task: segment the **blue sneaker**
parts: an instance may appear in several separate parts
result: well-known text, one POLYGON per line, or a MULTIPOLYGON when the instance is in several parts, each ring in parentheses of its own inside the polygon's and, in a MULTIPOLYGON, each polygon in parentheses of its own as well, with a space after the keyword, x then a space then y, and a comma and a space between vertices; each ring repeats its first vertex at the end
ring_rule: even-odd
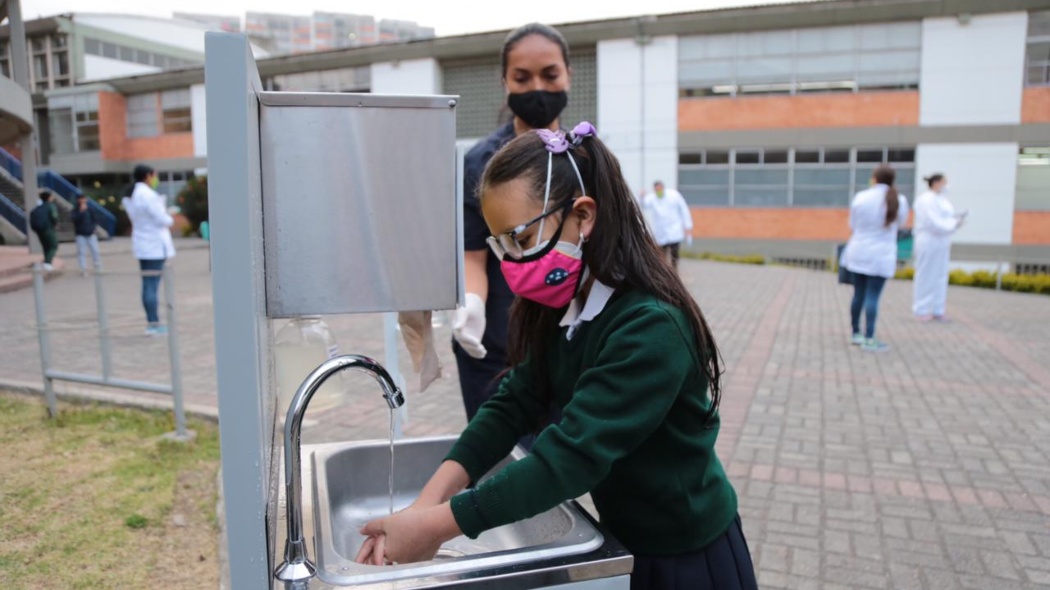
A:
POLYGON ((865 339, 861 347, 862 350, 868 352, 881 352, 888 351, 890 347, 889 345, 873 338, 865 339))
POLYGON ((146 328, 146 335, 152 336, 167 335, 168 331, 167 327, 162 325, 151 325, 146 328))

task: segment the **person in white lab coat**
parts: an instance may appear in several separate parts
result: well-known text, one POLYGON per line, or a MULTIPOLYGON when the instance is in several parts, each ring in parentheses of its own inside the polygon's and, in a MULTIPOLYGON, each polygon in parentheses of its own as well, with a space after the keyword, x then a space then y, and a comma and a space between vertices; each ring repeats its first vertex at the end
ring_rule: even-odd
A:
POLYGON ((884 165, 875 170, 872 179, 873 185, 855 196, 851 205, 849 217, 851 236, 842 254, 841 263, 853 275, 854 293, 851 304, 852 344, 860 346, 863 350, 875 352, 887 350, 889 346, 874 337, 880 296, 887 279, 895 274, 897 262, 897 237, 898 229, 908 217, 908 203, 906 197, 899 194, 894 186, 895 172, 891 167, 884 165), (861 332, 861 311, 865 314, 865 331, 861 332))
POLYGON ((946 321, 945 310, 952 234, 962 225, 965 215, 957 214, 953 206, 946 196, 948 185, 945 175, 937 173, 925 178, 930 189, 915 200, 914 238, 915 264, 913 313, 918 321, 946 321))
POLYGON ((140 164, 135 167, 133 175, 135 181, 130 194, 122 200, 122 204, 132 224, 132 250, 144 274, 142 278, 142 300, 148 321, 146 335, 159 335, 167 333, 167 327, 160 324, 158 312, 158 290, 161 279, 160 273, 166 260, 175 256, 175 250, 170 230, 174 220, 165 207, 166 199, 155 191, 159 183, 154 170, 148 166, 140 164))
POLYGON ((642 200, 643 214, 657 243, 663 248, 665 255, 669 256, 673 267, 677 268, 681 242, 687 241, 691 244, 693 226, 691 212, 684 198, 677 190, 666 188, 662 181, 656 181, 653 186, 653 192, 644 196, 642 200))

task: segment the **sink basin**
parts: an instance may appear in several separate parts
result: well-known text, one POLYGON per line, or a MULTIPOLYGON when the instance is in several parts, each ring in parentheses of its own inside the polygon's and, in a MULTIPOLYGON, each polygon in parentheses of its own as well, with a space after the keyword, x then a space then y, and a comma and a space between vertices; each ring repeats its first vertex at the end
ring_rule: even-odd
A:
MULTIPOLYGON (((334 585, 366 585, 396 582, 398 588, 416 587, 412 580, 422 583, 455 574, 481 575, 487 570, 503 570, 511 566, 591 552, 602 546, 604 537, 575 503, 565 503, 532 518, 487 531, 474 540, 461 536, 444 544, 433 561, 391 566, 371 566, 354 563, 354 558, 365 539, 358 531, 365 522, 390 514, 389 474, 390 470, 390 446, 388 441, 370 441, 320 446, 313 454, 314 522, 317 574, 323 582, 334 585)), ((413 501, 455 442, 455 436, 395 441, 393 511, 402 510, 413 501)), ((525 456, 518 448, 491 472, 496 472, 509 462, 525 456)))

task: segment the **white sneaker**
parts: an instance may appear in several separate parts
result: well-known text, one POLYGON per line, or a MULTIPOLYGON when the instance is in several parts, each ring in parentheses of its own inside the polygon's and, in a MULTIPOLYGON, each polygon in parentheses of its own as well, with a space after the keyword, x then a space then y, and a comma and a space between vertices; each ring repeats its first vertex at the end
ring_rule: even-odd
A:
POLYGON ((44 263, 43 266, 44 270, 49 272, 53 271, 53 267, 52 265, 48 263, 44 263))

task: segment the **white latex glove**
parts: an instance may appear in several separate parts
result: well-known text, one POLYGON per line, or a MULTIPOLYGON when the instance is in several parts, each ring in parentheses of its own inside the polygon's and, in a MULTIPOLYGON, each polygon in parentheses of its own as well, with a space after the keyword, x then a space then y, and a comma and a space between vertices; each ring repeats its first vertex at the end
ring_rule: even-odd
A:
POLYGON ((480 359, 485 357, 487 352, 481 341, 484 334, 486 325, 485 308, 485 303, 478 294, 467 292, 465 298, 465 307, 456 308, 452 326, 453 330, 453 336, 458 343, 471 357, 480 359))

